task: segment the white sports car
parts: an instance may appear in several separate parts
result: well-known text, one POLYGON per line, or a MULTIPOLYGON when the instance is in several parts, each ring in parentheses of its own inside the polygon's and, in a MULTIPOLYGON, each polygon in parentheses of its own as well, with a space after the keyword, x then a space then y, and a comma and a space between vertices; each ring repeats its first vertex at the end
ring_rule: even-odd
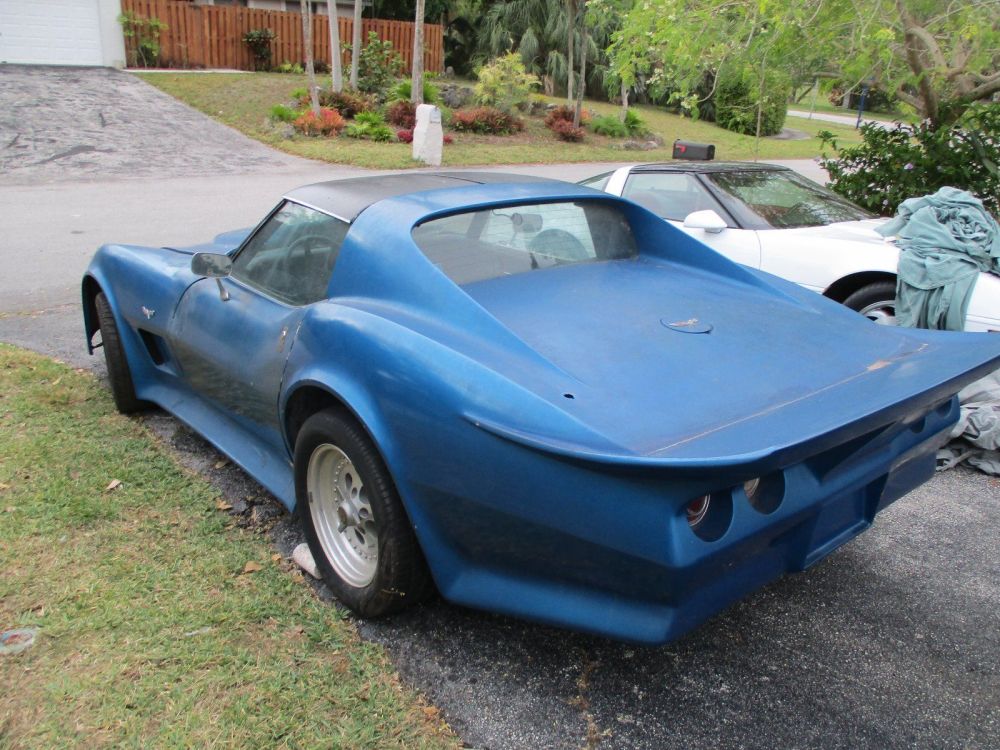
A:
MULTIPOLYGON (((627 166, 584 180, 582 184, 635 201, 732 260, 777 275, 836 300, 879 323, 894 324, 896 271, 899 251, 894 244, 873 231, 883 221, 832 192, 783 166, 759 163, 694 161, 627 166)), ((981 273, 969 305, 965 327, 967 331, 1000 331, 1000 277, 981 273)))

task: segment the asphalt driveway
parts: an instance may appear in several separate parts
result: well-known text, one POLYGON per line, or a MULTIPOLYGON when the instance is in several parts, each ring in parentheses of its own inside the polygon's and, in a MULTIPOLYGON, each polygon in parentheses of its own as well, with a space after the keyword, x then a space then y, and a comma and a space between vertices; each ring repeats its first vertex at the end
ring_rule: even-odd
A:
POLYGON ((0 65, 0 183, 37 184, 64 180, 242 174, 294 167, 304 160, 272 150, 205 116, 129 74, 106 68, 66 68, 0 65))
MULTIPOLYGON (((363 637, 385 644, 407 683, 426 693, 469 746, 480 748, 1000 748, 1000 482, 963 469, 940 476, 888 509, 872 529, 803 574, 782 579, 721 614, 676 644, 654 649, 634 647, 432 602, 390 620, 357 622, 363 637)), ((278 155, 186 108, 126 74, 101 71, 0 68, 0 122, 6 146, 0 159, 0 216, 7 232, 2 250, 12 272, 0 278, 0 338, 103 373, 102 360, 86 356, 76 302, 76 282, 95 245, 108 239, 155 243, 191 242, 255 220, 284 189, 312 180, 359 173, 278 155), (53 133, 53 121, 76 111, 82 123, 79 132, 53 133), (134 147, 159 165, 118 153, 134 147), (61 93, 75 97, 73 107, 47 100, 61 93), (186 125, 155 130, 176 117, 186 118, 186 125)), ((180 460, 206 476, 242 517, 271 518, 273 543, 286 555, 299 537, 295 525, 253 481, 233 466, 221 466, 212 449, 170 417, 156 412, 142 419, 173 448, 180 460)), ((529 170, 582 178, 580 167, 529 170)))

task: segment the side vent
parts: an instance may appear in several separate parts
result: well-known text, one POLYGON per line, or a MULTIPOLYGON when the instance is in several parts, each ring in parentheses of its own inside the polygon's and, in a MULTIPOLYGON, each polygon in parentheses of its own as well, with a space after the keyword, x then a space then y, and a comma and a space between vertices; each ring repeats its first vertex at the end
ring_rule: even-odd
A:
POLYGON ((138 329, 141 339, 155 365, 163 365, 167 360, 167 348, 165 343, 161 337, 146 330, 138 329))

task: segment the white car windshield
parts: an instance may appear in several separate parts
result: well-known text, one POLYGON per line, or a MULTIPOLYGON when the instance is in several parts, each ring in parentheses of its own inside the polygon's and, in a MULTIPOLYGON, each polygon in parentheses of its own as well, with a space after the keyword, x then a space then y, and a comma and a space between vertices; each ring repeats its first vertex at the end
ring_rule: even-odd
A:
POLYGON ((762 222, 771 228, 789 228, 822 226, 839 222, 871 219, 872 215, 832 192, 790 171, 755 171, 714 172, 706 176, 714 185, 729 196, 739 202, 739 208, 750 212, 751 217, 741 217, 743 224, 756 224, 762 222))

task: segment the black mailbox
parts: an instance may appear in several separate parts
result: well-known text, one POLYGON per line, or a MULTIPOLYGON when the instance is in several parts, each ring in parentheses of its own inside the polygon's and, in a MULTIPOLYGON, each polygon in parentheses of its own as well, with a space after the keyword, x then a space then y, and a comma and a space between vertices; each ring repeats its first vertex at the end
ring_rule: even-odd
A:
POLYGON ((678 139, 673 142, 673 159, 703 160, 713 160, 715 155, 715 146, 710 144, 704 144, 682 141, 678 139))

